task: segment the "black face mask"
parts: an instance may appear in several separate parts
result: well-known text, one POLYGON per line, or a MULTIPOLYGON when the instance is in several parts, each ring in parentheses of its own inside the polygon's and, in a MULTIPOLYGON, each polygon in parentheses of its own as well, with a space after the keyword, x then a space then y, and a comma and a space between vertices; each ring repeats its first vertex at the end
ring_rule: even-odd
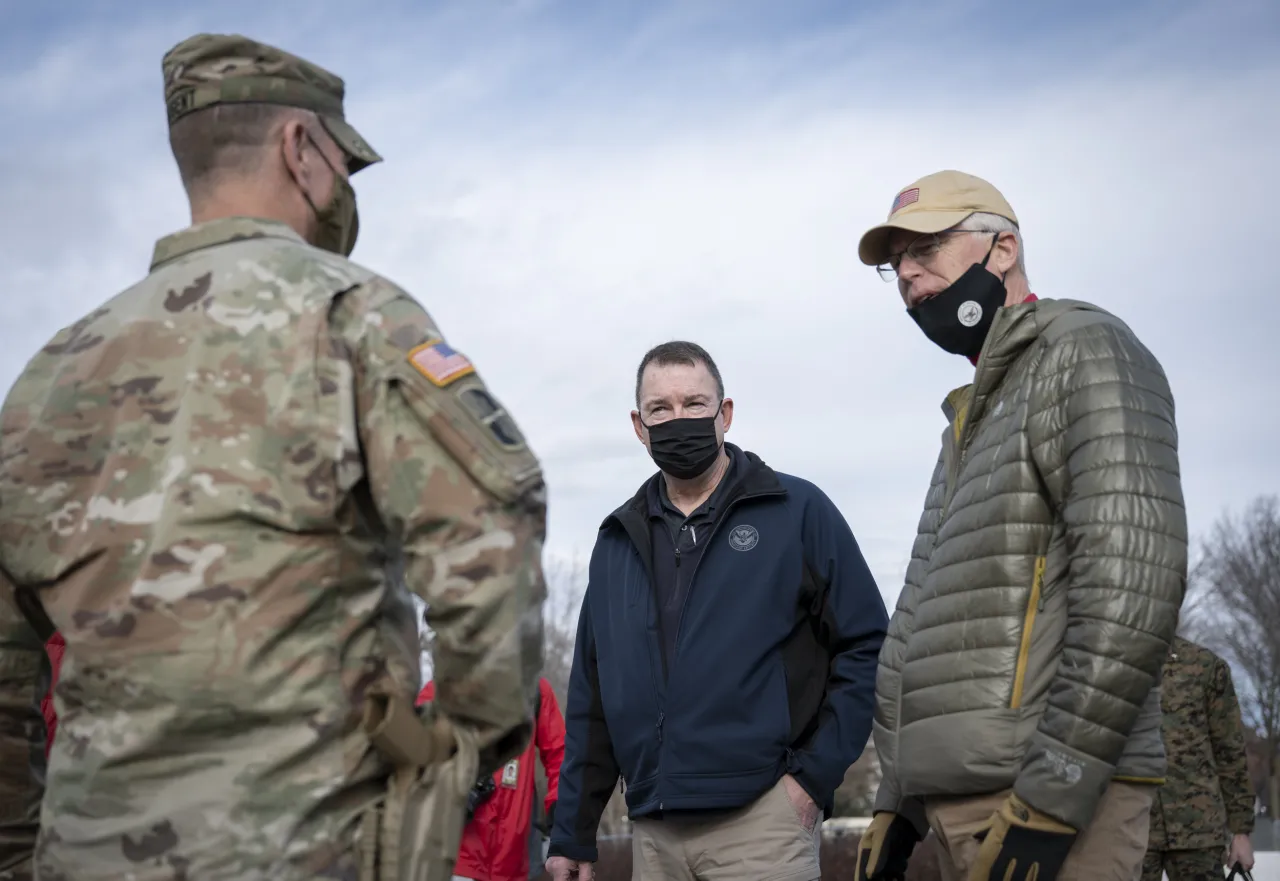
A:
POLYGON ((995 239, 982 263, 975 263, 944 291, 907 310, 927 337, 944 350, 973 359, 978 357, 997 312, 1005 303, 1007 292, 1002 279, 987 271, 986 266, 995 244, 995 239))
POLYGON ((699 476, 712 466, 720 452, 720 443, 717 438, 715 422, 720 412, 719 407, 715 415, 708 417, 674 419, 648 426, 650 453, 655 463, 665 473, 678 479, 691 479, 699 476))

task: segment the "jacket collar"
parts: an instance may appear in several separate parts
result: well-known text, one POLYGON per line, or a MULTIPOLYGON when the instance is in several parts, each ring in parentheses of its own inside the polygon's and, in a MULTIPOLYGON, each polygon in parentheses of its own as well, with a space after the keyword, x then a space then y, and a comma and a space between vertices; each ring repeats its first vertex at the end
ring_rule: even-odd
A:
POLYGON ((247 217, 227 217, 200 223, 159 239, 155 244, 150 266, 151 271, 168 262, 194 252, 238 240, 253 238, 275 238, 306 244, 300 235, 286 224, 278 221, 247 217))
MULTIPOLYGON (((725 503, 747 497, 785 492, 776 472, 771 468, 755 453, 743 450, 735 445, 725 441, 725 448, 735 463, 733 483, 724 494, 725 503)), ((612 522, 623 522, 624 518, 639 516, 647 518, 649 509, 649 492, 657 489, 657 482, 663 479, 662 471, 658 471, 643 483, 633 496, 605 518, 599 528, 604 529, 612 522)))
POLYGON ((978 359, 973 382, 949 392, 942 405, 943 412, 953 425, 958 441, 963 433, 964 424, 977 422, 991 396, 1001 385, 1011 366, 1039 338, 1050 323, 1071 312, 1086 311, 1100 312, 1105 311, 1088 303, 1073 300, 1041 298, 1001 308, 997 313, 978 359))

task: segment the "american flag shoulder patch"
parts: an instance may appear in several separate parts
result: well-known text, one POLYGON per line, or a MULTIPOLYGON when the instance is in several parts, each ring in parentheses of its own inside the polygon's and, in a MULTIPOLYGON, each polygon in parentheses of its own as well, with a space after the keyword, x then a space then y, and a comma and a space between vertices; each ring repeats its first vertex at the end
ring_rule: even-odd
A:
POLYGON ((919 188, 910 188, 899 193, 896 197, 891 208, 890 215, 896 213, 903 208, 918 201, 920 194, 919 188))
POLYGON ((456 351, 442 339, 435 338, 412 349, 408 356, 409 363, 420 373, 435 385, 442 388, 459 379, 475 372, 475 367, 467 357, 456 351))

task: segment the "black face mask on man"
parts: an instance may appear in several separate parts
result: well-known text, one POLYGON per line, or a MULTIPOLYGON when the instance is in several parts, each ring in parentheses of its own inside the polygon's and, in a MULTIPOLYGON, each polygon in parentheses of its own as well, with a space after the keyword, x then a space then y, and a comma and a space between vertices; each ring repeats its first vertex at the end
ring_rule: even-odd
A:
POLYGON ((997 312, 1005 303, 1008 294, 1002 279, 990 272, 986 267, 998 237, 997 233, 982 263, 975 263, 945 290, 907 310, 909 314, 929 339, 946 351, 973 359, 978 357, 997 312))
POLYGON ((657 466, 665 473, 675 478, 688 480, 699 476, 710 468, 719 454, 721 445, 717 435, 715 423, 723 405, 722 401, 715 414, 709 417, 680 418, 643 426, 649 431, 649 444, 650 454, 657 466))

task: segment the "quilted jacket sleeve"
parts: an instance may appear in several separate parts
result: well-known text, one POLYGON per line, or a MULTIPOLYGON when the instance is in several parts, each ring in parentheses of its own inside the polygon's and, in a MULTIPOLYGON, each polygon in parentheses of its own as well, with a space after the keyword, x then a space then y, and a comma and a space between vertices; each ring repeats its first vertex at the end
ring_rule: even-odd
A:
POLYGON ((876 678, 876 704, 873 722, 873 736, 881 777, 872 811, 899 813, 912 822, 923 837, 927 831, 927 821, 921 799, 904 797, 898 782, 898 763, 897 746, 901 707, 901 674, 906 643, 911 632, 919 587, 935 541, 945 489, 945 462, 940 455, 934 471, 908 564, 904 586, 897 601, 880 654, 876 678))
POLYGON ((888 812, 898 813, 911 821, 921 835, 926 834, 928 826, 922 800, 903 796, 898 780, 897 738, 900 721, 902 653, 910 630, 917 588, 908 581, 901 593, 882 648, 876 676, 876 706, 872 730, 881 776, 873 807, 873 813, 888 812))
POLYGON ((1065 525, 1069 562, 1060 590, 1065 590, 1067 618, 1061 662, 1048 691, 1048 704, 1027 751, 1014 790, 1031 805, 1078 829, 1088 824, 1152 687, 1156 685, 1174 633, 1185 587, 1187 560, 1187 526, 1180 477, 1173 399, 1162 366, 1121 321, 1103 313, 1066 316, 1049 333, 1034 388, 1029 428, 1034 456, 1053 503, 1065 525))

